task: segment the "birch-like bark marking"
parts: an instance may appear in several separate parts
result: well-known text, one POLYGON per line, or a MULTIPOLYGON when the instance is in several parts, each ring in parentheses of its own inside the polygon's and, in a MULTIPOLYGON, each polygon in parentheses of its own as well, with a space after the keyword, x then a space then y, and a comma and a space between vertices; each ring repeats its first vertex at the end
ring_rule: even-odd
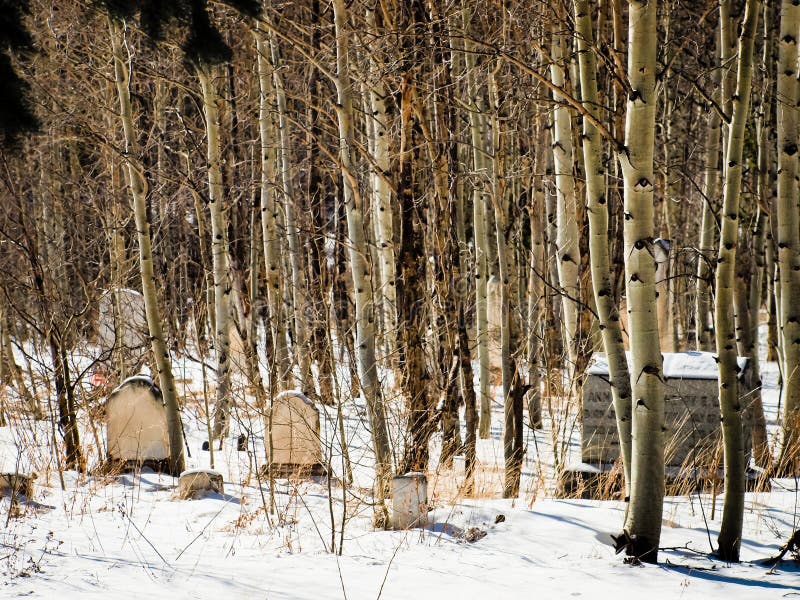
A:
POLYGON ((790 0, 782 0, 777 79, 778 178, 777 185, 777 238, 780 292, 779 313, 778 321, 781 335, 782 380, 781 401, 784 407, 783 422, 783 443, 779 468, 785 475, 797 475, 800 471, 800 301, 800 192, 798 185, 798 141, 800 86, 798 82, 798 39, 800 35, 800 5, 790 0))
MULTIPOLYGON (((389 117, 387 101, 389 94, 380 72, 380 66, 372 55, 369 62, 370 75, 369 100, 372 113, 372 126, 374 162, 370 167, 370 172, 376 239, 378 250, 380 284, 378 290, 381 297, 381 308, 383 315, 384 336, 387 356, 393 356, 396 347, 397 325, 395 275, 395 246, 393 226, 392 191, 386 177, 390 169, 390 151, 388 130, 389 124, 389 117)), ((378 34, 375 9, 368 8, 366 14, 367 23, 374 33, 378 34)))
POLYGON ((221 167, 220 117, 218 108, 219 96, 216 83, 217 69, 213 66, 201 66, 196 69, 202 92, 206 130, 209 201, 212 241, 211 247, 216 319, 215 346, 217 362, 216 372, 217 382, 213 432, 214 437, 225 436, 229 427, 231 395, 230 384, 230 301, 231 285, 228 278, 228 264, 226 232, 227 222, 222 204, 224 198, 221 167))
POLYGON ((287 101, 282 79, 279 73, 280 57, 277 41, 271 34, 269 40, 271 52, 273 80, 278 120, 280 168, 286 232, 288 244, 291 279, 292 320, 294 324, 294 341, 293 348, 294 362, 299 366, 299 378, 298 383, 305 394, 316 395, 315 387, 311 375, 311 353, 308 347, 310 336, 306 310, 310 308, 307 292, 307 284, 301 257, 300 239, 295 207, 296 197, 290 167, 292 142, 290 134, 287 101))
MULTIPOLYGON (((562 94, 554 92, 553 125, 553 149, 557 198, 557 230, 556 239, 559 286, 566 296, 562 301, 562 311, 564 326, 565 342, 570 364, 569 369, 570 381, 575 374, 574 370, 578 359, 577 341, 580 295, 579 280, 580 251, 578 239, 577 214, 577 196, 573 172, 574 162, 572 137, 571 116, 569 109, 561 102, 563 98, 562 94)), ((563 89, 565 82, 565 75, 562 63, 567 53, 564 47, 567 43, 567 37, 559 32, 554 32, 552 39, 552 47, 551 54, 553 61, 550 66, 551 81, 556 86, 563 89)))
POLYGON ((630 503, 624 537, 627 553, 647 562, 656 562, 660 537, 664 489, 664 385, 656 304, 655 267, 653 252, 654 215, 653 204, 655 178, 653 160, 657 98, 655 86, 657 33, 656 28, 657 0, 634 0, 629 3, 628 75, 630 89, 627 102, 625 132, 625 147, 619 154, 624 183, 624 241, 626 290, 631 352, 631 385, 633 401, 631 477, 630 503))
POLYGON ((291 364, 288 353, 285 321, 282 302, 282 274, 278 227, 278 211, 275 182, 276 174, 275 126, 272 113, 274 94, 269 44, 262 32, 256 31, 257 65, 259 84, 259 128, 261 169, 260 202, 263 251, 266 273, 266 290, 269 309, 269 333, 272 343, 273 361, 270 387, 274 392, 287 388, 291 373, 291 364))
MULTIPOLYGON (((470 104, 469 119, 470 136, 472 148, 473 170, 478 183, 472 187, 473 215, 473 228, 475 255, 476 309, 476 336, 478 360, 479 398, 479 438, 486 439, 490 438, 491 420, 491 384, 488 327, 487 285, 489 276, 488 260, 489 256, 489 241, 485 216, 487 199, 484 187, 487 177, 484 135, 484 110, 482 96, 476 78, 475 44, 466 37, 464 55, 470 104)), ((465 29, 469 26, 471 13, 466 7, 463 12, 463 21, 465 29)))

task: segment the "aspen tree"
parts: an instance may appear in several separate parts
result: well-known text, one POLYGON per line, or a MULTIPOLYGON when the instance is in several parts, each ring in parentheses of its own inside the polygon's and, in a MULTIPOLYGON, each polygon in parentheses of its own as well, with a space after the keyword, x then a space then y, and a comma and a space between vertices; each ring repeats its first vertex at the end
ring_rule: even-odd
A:
MULTIPOLYGON (((631 386, 619 317, 612 286, 608 239, 608 211, 606 199, 605 170, 602 161, 602 143, 599 132, 588 119, 583 119, 583 133, 582 140, 586 179, 586 192, 589 227, 589 255, 594 297, 603 345, 608 361, 612 395, 625 477, 626 490, 630 489, 631 430, 631 386)), ((594 48, 590 6, 588 0, 574 0, 577 48, 580 71, 581 99, 586 109, 599 121, 600 116, 597 86, 597 63, 594 48)))
POLYGON ((778 313, 781 338, 782 378, 781 401, 784 407, 783 422, 783 440, 779 468, 786 475, 797 475, 800 465, 800 302, 800 196, 798 185, 798 141, 800 86, 798 82, 798 40, 800 36, 800 5, 790 0, 782 0, 777 75, 777 138, 778 149, 777 212, 777 238, 780 291, 778 313))
POLYGON ((727 142, 724 177, 722 221, 716 278, 715 313, 715 331, 719 370, 719 399, 721 412, 724 452, 724 502, 722 522, 718 539, 720 557, 727 561, 738 562, 743 520, 745 483, 745 462, 742 412, 737 377, 738 372, 733 290, 739 223, 739 211, 745 126, 749 114, 754 42, 760 7, 760 0, 747 0, 744 20, 741 30, 735 94, 730 102, 732 110, 727 142))
POLYGON ((523 455, 523 425, 522 421, 524 388, 522 386, 513 354, 519 341, 517 319, 511 314, 515 311, 513 292, 516 285, 517 269, 515 254, 509 238, 511 233, 512 207, 511 195, 507 192, 505 147, 500 119, 500 102, 497 87, 497 74, 500 67, 500 63, 489 75, 490 127, 492 134, 491 148, 492 164, 492 191, 491 198, 493 206, 500 280, 501 308, 501 354, 504 409, 504 422, 503 441, 505 468, 503 497, 514 498, 518 496, 523 455))
MULTIPOLYGON (((757 160, 756 194, 759 207, 753 237, 753 244, 757 271, 751 282, 749 293, 749 304, 755 318, 751 319, 751 328, 747 335, 752 346, 750 353, 754 368, 753 379, 759 387, 751 404, 751 411, 753 418, 752 439, 754 460, 760 467, 769 468, 773 460, 768 443, 765 418, 760 387, 761 381, 760 359, 757 349, 759 320, 758 316, 762 298, 762 288, 764 280, 771 281, 772 277, 767 256, 772 245, 771 228, 768 211, 764 208, 769 206, 771 190, 769 171, 770 156, 768 135, 772 114, 773 43, 772 34, 772 0, 766 0, 763 4, 763 31, 762 66, 764 74, 762 81, 763 93, 756 118, 757 160)), ((767 293, 767 305, 771 303, 770 294, 767 293)), ((767 285, 768 292, 771 286, 767 285)))
POLYGON ((377 373, 375 350, 373 291, 363 218, 363 203, 354 169, 352 150, 354 140, 353 121, 354 116, 348 53, 347 11, 344 0, 333 0, 335 36, 336 40, 336 71, 334 79, 338 97, 337 114, 339 129, 339 156, 343 181, 347 227, 348 256, 354 288, 356 319, 356 354, 360 383, 368 406, 373 444, 376 460, 376 488, 379 513, 385 512, 382 502, 391 474, 390 449, 384 409, 377 373))
MULTIPOLYGON (((370 165, 370 172, 376 240, 378 249, 379 265, 378 273, 380 277, 378 289, 381 301, 382 319, 387 356, 392 356, 396 348, 397 322, 395 275, 395 244, 393 226, 392 191, 387 176, 390 170, 389 121, 389 92, 380 71, 381 67, 374 52, 369 56, 369 72, 370 78, 369 101, 372 114, 371 123, 372 140, 370 145, 373 153, 374 161, 370 165)), ((374 35, 379 36, 377 11, 369 6, 366 10, 366 20, 374 35)))
POLYGON ((150 232, 146 203, 147 187, 142 165, 139 159, 131 104, 129 60, 122 49, 125 45, 123 25, 111 15, 109 23, 115 78, 125 142, 125 155, 128 184, 132 194, 139 249, 139 264, 147 323, 161 391, 166 407, 170 454, 170 472, 177 477, 185 467, 182 427, 169 351, 164 338, 157 300, 152 254, 150 232))
POLYGON ((274 100, 274 93, 269 43, 257 24, 256 40, 258 81, 259 79, 259 118, 260 160, 261 167, 260 200, 263 252, 265 265, 267 302, 269 306, 269 332, 273 356, 270 385, 272 390, 280 390, 288 386, 291 368, 287 345, 285 317, 283 313, 282 290, 282 272, 278 225, 278 207, 275 182, 276 172, 275 127, 272 108, 274 100))
POLYGON ((290 136, 287 100, 280 71, 280 52, 273 33, 269 37, 279 138, 278 163, 280 167, 286 236, 288 244, 291 285, 290 295, 294 328, 293 347, 294 361, 299 367, 299 384, 305 393, 315 395, 315 389, 311 376, 310 353, 308 342, 310 338, 308 327, 306 310, 309 306, 306 290, 306 279, 302 264, 300 243, 295 206, 296 199, 290 168, 292 141, 290 136))
MULTIPOLYGON (((719 110, 713 107, 709 112, 707 130, 707 138, 703 187, 703 201, 698 255, 695 310, 696 341, 698 350, 709 351, 713 348, 712 334, 713 328, 709 318, 712 296, 712 287, 714 244, 717 227, 717 199, 721 174, 721 163, 720 144, 722 121, 719 110)), ((721 70, 714 70, 714 91, 713 96, 718 106, 721 104, 721 70)))
POLYGON ((542 322, 544 318, 544 272, 547 267, 545 259, 544 224, 543 218, 545 201, 544 178, 540 172, 542 162, 541 157, 544 153, 544 145, 541 141, 541 123, 537 123, 534 134, 539 141, 535 150, 533 170, 528 188, 531 194, 531 201, 528 206, 528 216, 531 233, 531 247, 527 294, 528 301, 527 314, 527 338, 528 384, 529 388, 527 405, 530 427, 536 429, 543 427, 540 385, 541 381, 540 366, 541 340, 543 336, 542 322))
MULTIPOLYGON (((557 198, 557 209, 556 213, 557 227, 556 239, 557 255, 556 261, 558 272, 559 285, 566 297, 562 301, 562 311, 564 326, 564 341, 569 359, 570 380, 576 375, 575 370, 578 360, 577 342, 579 322, 580 290, 579 283, 580 250, 577 221, 577 195, 573 173, 574 165, 571 119, 570 110, 562 102, 564 95, 553 91, 554 106, 553 111, 553 149, 557 198)), ((567 54, 567 38, 563 33, 554 31, 552 35, 552 43, 550 72, 552 83, 563 90, 566 82, 564 68, 562 64, 567 54)))
MULTIPOLYGON (((476 315, 476 334, 478 361, 479 397, 479 438, 486 439, 490 438, 491 418, 491 384, 488 329, 487 285, 489 276, 489 240, 487 232, 486 215, 487 196, 484 189, 487 178, 486 154, 484 138, 485 128, 483 100, 477 80, 477 68, 474 42, 466 35, 464 45, 464 55, 470 110, 468 114, 474 176, 472 191, 473 213, 473 228, 475 255, 476 315)), ((463 12, 463 26, 467 32, 472 14, 465 1, 463 12)))
POLYGON ((657 100, 655 83, 657 34, 656 29, 657 0, 633 0, 629 3, 628 80, 630 87, 627 103, 624 148, 618 153, 624 180, 624 225, 625 277, 631 350, 632 426, 631 484, 629 509, 624 533, 616 542, 628 552, 646 562, 656 562, 660 537, 664 489, 664 387, 655 294, 655 265, 652 246, 654 225, 653 202, 655 177, 653 164, 656 108, 657 100))
POLYGON ((215 302, 216 328, 214 339, 217 362, 216 371, 217 381, 213 431, 214 438, 221 438, 228 433, 231 397, 230 382, 230 335, 231 319, 230 304, 231 284, 228 273, 229 263, 227 244, 227 221, 222 203, 224 199, 221 166, 221 155, 220 120, 218 104, 221 100, 218 91, 219 70, 214 64, 197 64, 195 69, 201 87, 206 128, 206 142, 210 214, 212 242, 211 247, 215 302))

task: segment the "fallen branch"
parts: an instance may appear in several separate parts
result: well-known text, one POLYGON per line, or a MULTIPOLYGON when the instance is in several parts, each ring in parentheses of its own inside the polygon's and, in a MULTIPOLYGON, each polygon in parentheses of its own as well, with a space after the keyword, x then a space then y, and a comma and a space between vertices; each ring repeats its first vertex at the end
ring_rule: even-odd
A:
POLYGON ((790 552, 796 553, 800 552, 800 530, 796 530, 791 537, 776 556, 761 561, 761 564, 765 566, 773 566, 780 562, 787 553, 790 552))

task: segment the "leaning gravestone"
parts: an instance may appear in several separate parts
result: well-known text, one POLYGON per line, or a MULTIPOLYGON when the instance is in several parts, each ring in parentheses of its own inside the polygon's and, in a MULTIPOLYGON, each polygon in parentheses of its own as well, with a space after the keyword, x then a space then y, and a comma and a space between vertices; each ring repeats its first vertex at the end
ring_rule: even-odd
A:
POLYGON ((271 439, 266 439, 267 451, 271 452, 269 463, 273 473, 277 475, 306 474, 317 475, 326 473, 322 461, 319 411, 305 395, 298 391, 286 391, 279 394, 271 401, 271 439))
MULTIPOLYGON (((667 467, 689 466, 702 462, 707 463, 708 453, 715 450, 720 435, 720 418, 718 400, 718 367, 713 354, 708 352, 683 352, 679 353, 664 353, 663 372, 665 383, 665 462, 667 467)), ((608 364, 604 354, 594 354, 583 388, 581 461, 590 464, 613 464, 619 456, 619 445, 609 379, 608 364)), ((753 391, 746 388, 748 362, 746 358, 738 358, 740 394, 744 395, 753 391)), ((749 422, 745 423, 746 450, 750 449, 749 422)))
POLYGON ((109 462, 124 469, 145 466, 158 470, 165 470, 169 459, 169 441, 166 410, 160 390, 148 376, 135 376, 125 380, 111 393, 105 407, 107 426, 107 454, 109 462))

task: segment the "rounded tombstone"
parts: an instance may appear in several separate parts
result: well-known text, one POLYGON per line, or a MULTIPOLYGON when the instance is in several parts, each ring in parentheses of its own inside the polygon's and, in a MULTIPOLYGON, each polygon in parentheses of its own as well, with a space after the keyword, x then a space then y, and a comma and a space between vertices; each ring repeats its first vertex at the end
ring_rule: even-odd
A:
POLYGON ((112 391, 105 405, 105 411, 107 431, 107 454, 110 461, 120 462, 126 465, 140 464, 157 465, 169 460, 169 440, 166 411, 161 392, 149 377, 140 375, 128 378, 112 391))
POLYGON ((271 468, 278 473, 305 472, 318 475, 322 470, 322 459, 319 411, 311 400, 300 391, 291 390, 282 392, 272 400, 269 421, 271 428, 271 439, 267 439, 267 450, 270 455, 271 468))

